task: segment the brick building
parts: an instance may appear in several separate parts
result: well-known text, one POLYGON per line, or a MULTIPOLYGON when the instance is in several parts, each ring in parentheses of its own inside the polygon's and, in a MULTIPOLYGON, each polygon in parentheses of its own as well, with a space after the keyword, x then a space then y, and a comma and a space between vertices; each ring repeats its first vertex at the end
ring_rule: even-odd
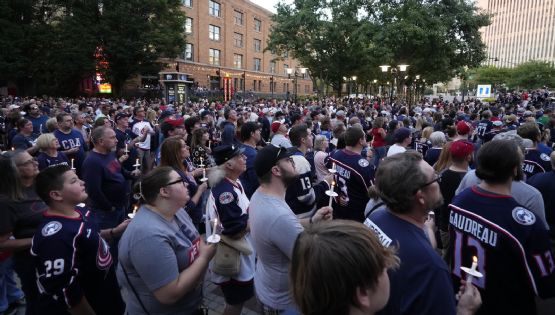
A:
POLYGON ((244 92, 260 94, 272 94, 283 97, 289 92, 292 98, 294 94, 295 69, 297 73, 297 95, 303 95, 312 94, 312 82, 308 75, 297 61, 286 56, 281 60, 276 60, 276 55, 269 51, 264 51, 271 28, 271 17, 273 13, 247 0, 182 0, 183 8, 187 15, 186 26, 187 45, 182 55, 171 64, 169 68, 179 67, 179 71, 189 74, 189 78, 193 80, 195 86, 215 90, 223 88, 224 77, 230 83, 236 94, 244 92), (292 73, 288 75, 288 67, 292 73))

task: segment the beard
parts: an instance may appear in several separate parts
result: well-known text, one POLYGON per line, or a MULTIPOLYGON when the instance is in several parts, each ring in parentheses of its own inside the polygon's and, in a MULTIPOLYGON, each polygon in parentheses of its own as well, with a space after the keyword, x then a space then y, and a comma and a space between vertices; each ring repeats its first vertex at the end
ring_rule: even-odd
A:
POLYGON ((440 192, 440 194, 438 198, 432 202, 429 203, 431 204, 427 207, 430 211, 431 210, 439 209, 444 203, 444 199, 440 192))
POLYGON ((288 171, 283 168, 280 166, 278 166, 282 174, 282 175, 281 179, 284 186, 286 188, 294 183, 298 178, 299 177, 297 173, 293 171, 293 172, 288 171))

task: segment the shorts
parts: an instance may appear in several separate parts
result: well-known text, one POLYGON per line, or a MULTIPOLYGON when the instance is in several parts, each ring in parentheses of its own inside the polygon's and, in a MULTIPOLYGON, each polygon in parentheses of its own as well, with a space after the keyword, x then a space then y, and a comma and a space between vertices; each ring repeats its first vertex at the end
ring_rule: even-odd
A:
POLYGON ((244 282, 240 282, 235 280, 230 280, 230 281, 220 284, 219 285, 223 293, 226 304, 230 305, 234 305, 241 304, 251 299, 254 295, 254 281, 252 280, 244 282))

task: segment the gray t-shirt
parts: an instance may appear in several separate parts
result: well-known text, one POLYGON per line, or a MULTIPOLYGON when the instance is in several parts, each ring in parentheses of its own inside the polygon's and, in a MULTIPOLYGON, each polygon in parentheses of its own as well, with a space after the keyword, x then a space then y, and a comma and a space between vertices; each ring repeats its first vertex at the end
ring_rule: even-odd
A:
POLYGON ((278 310, 285 310, 295 306, 289 290, 289 277, 288 270, 296 238, 304 230, 299 221, 287 204, 284 199, 261 193, 258 189, 251 198, 249 210, 251 234, 254 248, 258 256, 254 279, 257 297, 265 305, 278 310))
MULTIPOLYGON (((545 227, 549 230, 549 226, 546 221, 544 204, 542 195, 537 189, 532 186, 527 184, 523 181, 512 181, 511 194, 514 199, 520 204, 531 211, 543 222, 545 227)), ((475 170, 470 170, 464 176, 455 193, 457 195, 467 188, 477 185, 482 181, 476 176, 475 170)))
POLYGON ((200 237, 189 216, 182 208, 178 211, 171 222, 165 219, 157 213, 146 207, 142 206, 126 229, 119 243, 119 263, 117 271, 118 281, 122 288, 122 295, 126 304, 126 314, 146 314, 141 306, 126 277, 122 268, 124 267, 131 283, 149 314, 189 314, 194 312, 201 303, 201 290, 200 286, 185 295, 173 305, 162 305, 155 297, 153 292, 178 278, 180 272, 189 267, 198 256, 199 252, 200 237))

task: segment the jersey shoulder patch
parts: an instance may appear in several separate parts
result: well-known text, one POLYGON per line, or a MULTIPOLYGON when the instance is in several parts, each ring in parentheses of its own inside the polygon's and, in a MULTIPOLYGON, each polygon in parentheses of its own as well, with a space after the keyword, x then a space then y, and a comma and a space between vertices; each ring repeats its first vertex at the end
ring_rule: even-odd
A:
POLYGON ((222 204, 228 204, 234 201, 235 198, 231 192, 224 192, 220 194, 218 198, 221 205, 222 204))
POLYGON ((62 225, 60 222, 56 221, 52 221, 50 222, 49 222, 43 227, 41 232, 44 237, 47 237, 55 234, 62 229, 62 225))
POLYGON ((358 162, 359 166, 364 167, 370 166, 369 165, 369 164, 368 160, 367 160, 363 158, 359 159, 358 162))
POLYGON ((525 225, 531 225, 535 223, 536 219, 536 217, 534 213, 522 207, 517 207, 512 210, 512 216, 515 221, 520 224, 525 225))
POLYGON ((540 156, 540 158, 544 161, 550 161, 550 157, 546 154, 545 153, 541 153, 540 156))

